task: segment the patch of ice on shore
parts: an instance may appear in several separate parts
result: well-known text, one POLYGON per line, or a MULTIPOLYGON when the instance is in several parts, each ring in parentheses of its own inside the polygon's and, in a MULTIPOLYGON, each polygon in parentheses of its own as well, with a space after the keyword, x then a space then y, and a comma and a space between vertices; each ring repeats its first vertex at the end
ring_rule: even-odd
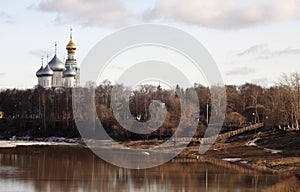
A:
POLYGON ((236 162, 241 161, 241 158, 223 158, 222 160, 230 162, 236 162))
POLYGON ((0 148, 11 148, 16 147, 16 144, 14 142, 8 141, 0 141, 0 148))
POLYGON ((248 146, 258 146, 256 145, 258 144, 254 143, 262 138, 258 137, 254 139, 249 141, 244 145, 248 146))
POLYGON ((0 148, 12 148, 20 146, 45 146, 62 145, 78 145, 73 143, 56 142, 52 142, 36 141, 13 141, 9 140, 11 141, 0 141, 0 148))
POLYGON ((149 152, 143 151, 142 154, 149 156, 151 154, 149 152))
POLYGON ((265 150, 272 153, 273 154, 277 154, 282 153, 282 150, 277 150, 265 148, 263 149, 265 150))
POLYGON ((239 163, 246 164, 249 162, 245 160, 241 161, 239 161, 241 162, 239 163))
POLYGON ((266 148, 264 148, 256 145, 258 144, 254 143, 262 138, 258 137, 254 139, 249 141, 244 145, 248 146, 252 146, 257 147, 261 149, 265 150, 272 153, 273 154, 283 153, 282 152, 282 150, 277 150, 266 148))

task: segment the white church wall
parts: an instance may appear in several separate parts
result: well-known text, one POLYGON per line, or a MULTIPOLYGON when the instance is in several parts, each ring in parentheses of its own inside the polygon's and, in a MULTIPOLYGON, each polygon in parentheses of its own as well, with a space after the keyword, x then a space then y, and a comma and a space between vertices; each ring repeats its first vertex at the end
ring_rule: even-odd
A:
POLYGON ((74 77, 70 76, 71 77, 64 77, 64 86, 67 87, 74 87, 75 85, 75 81, 74 77))
POLYGON ((62 72, 60 71, 54 71, 52 81, 53 82, 52 86, 55 87, 62 87, 63 85, 62 72))
POLYGON ((43 79, 43 87, 46 88, 51 88, 52 86, 52 76, 44 76, 43 79))

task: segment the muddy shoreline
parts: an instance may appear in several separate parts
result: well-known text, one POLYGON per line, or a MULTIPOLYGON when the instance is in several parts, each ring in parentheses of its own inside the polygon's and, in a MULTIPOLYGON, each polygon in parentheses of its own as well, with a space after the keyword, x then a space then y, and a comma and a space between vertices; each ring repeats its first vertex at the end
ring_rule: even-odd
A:
MULTIPOLYGON (((251 133, 246 133, 226 139, 218 139, 204 154, 200 155, 199 150, 200 142, 189 144, 175 159, 182 159, 182 161, 192 162, 203 161, 212 161, 216 160, 227 161, 228 163, 237 164, 242 167, 245 167, 263 171, 277 172, 282 174, 295 175, 300 176, 300 132, 293 131, 281 133, 279 132, 268 131, 266 132, 260 132, 256 134, 251 133), (249 145, 249 142, 254 140, 256 145, 249 145)), ((123 142, 122 144, 129 148, 142 149, 148 149, 157 146, 163 142, 158 140, 156 141, 135 141, 123 142)))
MULTIPOLYGON (((294 131, 278 132, 266 131, 264 132, 259 132, 255 134, 252 132, 244 133, 240 135, 231 137, 228 139, 219 139, 203 154, 199 155, 199 149, 200 143, 194 142, 190 143, 174 160, 180 162, 196 162, 198 161, 211 163, 216 162, 225 162, 250 169, 262 171, 277 172, 281 174, 296 175, 300 180, 300 132, 294 131)), ((137 141, 118 142, 125 148, 149 150, 160 145, 166 141, 164 140, 141 140, 137 141)), ((43 141, 42 145, 37 142, 35 145, 42 146, 47 146, 52 145, 70 147, 82 147, 86 148, 86 145, 78 139, 76 140, 72 139, 70 143, 64 141, 43 141)), ((22 144, 22 141, 0 141, 9 146, 6 147, 25 147, 28 143, 22 144)), ((107 146, 99 146, 107 148, 113 147, 110 143, 102 142, 107 146)), ((6 148, 2 143, 0 150, 6 148)), ((29 142, 29 146, 34 144, 34 140, 33 142, 29 142)))

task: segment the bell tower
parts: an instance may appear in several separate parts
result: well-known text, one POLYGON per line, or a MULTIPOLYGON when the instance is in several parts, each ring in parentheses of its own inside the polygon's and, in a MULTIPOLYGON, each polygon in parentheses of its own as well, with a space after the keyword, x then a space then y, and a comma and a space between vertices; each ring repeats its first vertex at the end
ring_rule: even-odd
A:
POLYGON ((75 82, 75 86, 79 86, 80 82, 80 70, 78 66, 77 67, 77 62, 75 58, 75 52, 77 47, 73 41, 72 30, 72 28, 70 28, 70 37, 69 42, 66 47, 67 51, 67 58, 65 63, 65 67, 67 68, 69 67, 76 71, 75 82))

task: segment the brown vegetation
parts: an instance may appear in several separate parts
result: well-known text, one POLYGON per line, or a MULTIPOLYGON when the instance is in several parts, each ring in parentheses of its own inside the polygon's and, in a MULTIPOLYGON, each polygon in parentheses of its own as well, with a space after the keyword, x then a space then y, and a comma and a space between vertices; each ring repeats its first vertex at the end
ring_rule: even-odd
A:
MULTIPOLYGON (((207 121, 210 117, 212 112, 212 106, 220 105, 217 103, 212 103, 210 96, 210 89, 199 84, 195 84, 193 88, 188 88, 184 89, 177 86, 175 90, 162 89, 160 86, 144 85, 138 89, 132 90, 122 85, 112 85, 107 80, 95 88, 95 97, 96 109, 98 116, 107 132, 113 137, 120 140, 154 138, 167 138, 171 136, 177 128, 179 123, 182 119, 181 108, 181 104, 178 95, 184 95, 188 98, 194 89, 198 95, 199 113, 194 115, 195 121, 199 120, 198 127, 195 136, 202 137, 207 125, 207 121), (148 107, 152 101, 156 100, 163 103, 167 111, 165 120, 160 128, 151 134, 139 136, 122 128, 112 111, 112 102, 111 93, 113 88, 117 89, 119 93, 130 92, 129 103, 130 114, 118 113, 121 119, 126 120, 129 115, 139 119, 142 122, 148 121, 152 117, 148 107)), ((226 86, 227 101, 220 102, 227 102, 226 116, 224 130, 227 126, 231 128, 247 123, 256 123, 261 122, 270 127, 290 128, 299 129, 300 109, 300 76, 297 72, 289 75, 284 75, 279 83, 269 88, 265 88, 258 85, 247 83, 240 86, 234 86, 230 85, 226 86)), ((47 127, 46 122, 53 121, 73 120, 72 101, 72 89, 61 89, 49 90, 38 87, 34 89, 21 90, 13 89, 2 90, 0 93, 0 106, 6 119, 38 120, 41 124, 40 127, 47 127)), ((122 109, 126 103, 126 97, 116 104, 118 109, 122 109)), ((188 109, 194 110, 191 104, 188 109)))

